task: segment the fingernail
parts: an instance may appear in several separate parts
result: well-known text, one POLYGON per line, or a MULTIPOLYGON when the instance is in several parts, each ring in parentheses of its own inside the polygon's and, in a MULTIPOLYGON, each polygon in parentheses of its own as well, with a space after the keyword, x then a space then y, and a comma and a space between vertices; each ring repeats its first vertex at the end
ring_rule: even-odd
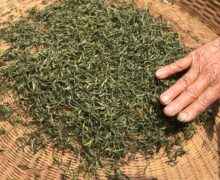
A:
POLYGON ((175 112, 175 107, 171 106, 169 106, 164 109, 165 114, 167 114, 169 116, 173 116, 174 110, 175 112))
POLYGON ((187 115, 189 114, 185 112, 181 112, 178 116, 177 118, 179 121, 183 121, 183 122, 188 120, 189 115, 187 115))
POLYGON ((161 70, 157 70, 156 72, 156 76, 159 77, 163 75, 165 73, 161 70))
POLYGON ((169 102, 169 95, 165 94, 166 95, 162 95, 161 99, 163 103, 167 103, 168 100, 169 102))

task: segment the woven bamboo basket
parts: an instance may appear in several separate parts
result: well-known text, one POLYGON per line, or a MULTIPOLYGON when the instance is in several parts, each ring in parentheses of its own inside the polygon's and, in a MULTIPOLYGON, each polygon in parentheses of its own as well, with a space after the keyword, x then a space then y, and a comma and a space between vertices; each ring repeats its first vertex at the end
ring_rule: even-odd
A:
POLYGON ((169 0, 172 2, 179 5, 180 6, 187 11, 196 16, 201 20, 212 28, 216 33, 220 34, 220 1, 218 0, 169 0))
MULTIPOLYGON (((128 165, 123 168, 125 175, 131 179, 138 179, 149 180, 153 178, 160 180, 220 180, 220 115, 216 112, 215 120, 211 120, 204 126, 198 126, 197 131, 193 138, 184 144, 187 153, 183 156, 178 158, 178 162, 176 166, 171 166, 166 163, 167 157, 162 153, 158 154, 151 160, 146 162, 143 157, 139 155, 128 165)), ((26 133, 32 131, 32 129, 20 125, 15 129, 10 123, 0 121, 0 126, 7 130, 7 135, 0 136, 0 147, 6 150, 0 153, 0 180, 8 180, 17 179, 15 180, 44 179, 50 180, 62 179, 62 174, 59 166, 53 164, 53 156, 59 158, 65 164, 69 164, 67 168, 64 164, 61 169, 70 169, 67 173, 70 177, 73 169, 77 166, 77 162, 70 160, 73 155, 72 153, 61 154, 60 152, 54 152, 50 146, 43 151, 33 154, 28 147, 23 148, 16 145, 16 139, 26 133)), ((159 0, 138 0, 137 5, 143 8, 149 8, 152 15, 156 16, 163 15, 165 19, 170 22, 174 29, 182 36, 183 43, 189 46, 197 47, 216 38, 219 32, 220 16, 219 0, 173 0, 174 4, 180 5, 184 10, 170 3, 159 0), (196 17, 202 18, 204 22, 200 22, 196 17), (208 24, 213 30, 209 29, 208 24), (195 36, 198 36, 195 41, 195 36), (187 11, 191 13, 190 15, 187 11)), ((36 6, 42 9, 45 5, 45 1, 42 5, 42 0, 1 0, 0 7, 0 22, 15 21, 26 14, 26 10, 36 6)), ((12 92, 8 92, 6 96, 0 98, 0 104, 9 104, 13 107, 15 98, 12 92)), ((0 50, 2 51, 10 47, 6 44, 2 44, 0 50)), ((31 118, 24 114, 22 118, 25 121, 30 121, 31 118)), ((100 179, 106 179, 101 172, 100 179)), ((83 176, 78 178, 84 179, 83 176)), ((47 3, 52 3, 51 0, 47 3)))

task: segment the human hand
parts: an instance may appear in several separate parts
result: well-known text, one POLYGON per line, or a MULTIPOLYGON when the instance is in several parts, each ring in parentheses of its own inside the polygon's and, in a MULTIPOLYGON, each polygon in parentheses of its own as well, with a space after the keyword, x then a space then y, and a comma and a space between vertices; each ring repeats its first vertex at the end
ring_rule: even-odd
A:
POLYGON ((182 71, 188 69, 187 73, 182 77, 171 87, 167 90, 161 94, 160 99, 161 103, 166 106, 164 109, 164 113, 168 116, 173 116, 178 115, 177 118, 180 121, 184 122, 188 122, 194 119, 198 115, 204 111, 205 109, 216 101, 220 99, 220 38, 219 38, 203 46, 192 52, 186 57, 175 62, 169 65, 163 67, 156 71, 156 75, 158 79, 164 79, 171 75, 182 71))

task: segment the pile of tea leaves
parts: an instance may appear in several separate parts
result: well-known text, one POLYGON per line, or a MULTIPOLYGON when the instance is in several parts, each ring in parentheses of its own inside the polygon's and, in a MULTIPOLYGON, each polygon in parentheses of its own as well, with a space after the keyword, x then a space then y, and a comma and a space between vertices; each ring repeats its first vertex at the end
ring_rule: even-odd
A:
POLYGON ((170 81, 158 81, 155 77, 155 71, 160 67, 186 55, 187 49, 181 45, 178 36, 162 18, 154 19, 147 10, 138 9, 133 3, 123 3, 115 5, 115 3, 105 3, 101 0, 62 0, 40 11, 35 9, 31 10, 29 16, 12 25, 0 30, 0 38, 11 44, 10 48, 3 53, 0 58, 0 82, 4 87, 13 91, 19 99, 18 103, 33 119, 33 123, 38 127, 36 131, 28 135, 33 147, 37 149, 45 142, 53 144, 55 148, 73 151, 81 164, 80 169, 95 175, 97 168, 104 168, 106 173, 111 173, 114 169, 117 174, 120 165, 130 160, 135 154, 140 153, 149 159, 162 148, 173 161, 177 156, 183 154, 182 142, 186 138, 190 138, 193 132, 192 124, 180 124, 174 119, 163 116, 163 108, 159 102, 159 95, 174 82, 170 81), (180 131, 184 136, 179 135, 180 131))

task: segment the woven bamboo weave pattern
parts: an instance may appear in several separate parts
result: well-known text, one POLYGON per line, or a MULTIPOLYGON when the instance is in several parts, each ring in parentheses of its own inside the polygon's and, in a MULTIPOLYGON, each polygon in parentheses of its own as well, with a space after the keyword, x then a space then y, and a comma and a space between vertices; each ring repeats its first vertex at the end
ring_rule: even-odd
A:
MULTIPOLYGON (((142 156, 138 155, 137 158, 128 165, 123 168, 125 174, 132 180, 150 180, 153 176, 159 180, 220 180, 220 114, 218 115, 216 115, 215 121, 212 121, 204 126, 197 126, 197 132, 191 140, 186 142, 184 146, 187 152, 183 157, 179 157, 177 165, 172 167, 166 163, 167 157, 163 156, 163 152, 157 155, 147 163, 142 156)), ((16 142, 17 138, 22 137, 25 133, 33 131, 33 129, 25 127, 19 124, 15 129, 9 122, 0 120, 0 127, 1 127, 7 130, 7 135, 0 136, 0 147, 6 151, 0 152, 0 180, 9 180, 13 179, 20 180, 30 180, 34 179, 51 180, 59 180, 63 177, 59 166, 53 164, 53 156, 59 157, 65 164, 60 168, 64 169, 69 169, 68 175, 72 175, 73 171, 77 164, 74 160, 71 161, 73 154, 71 153, 67 153, 63 154, 59 152, 54 152, 50 146, 46 147, 44 151, 41 151, 36 154, 33 154, 28 147, 19 147, 16 142)), ((154 16, 163 15, 174 27, 181 35, 185 44, 193 46, 199 46, 212 40, 218 36, 204 24, 190 16, 189 14, 171 5, 163 3, 159 0, 139 0, 137 4, 141 7, 148 7, 154 16), (199 40, 198 42, 191 39, 191 34, 198 36, 199 40)), ((1 0, 0 7, 0 22, 6 21, 5 14, 6 12, 15 16, 20 16, 21 13, 34 6, 43 4, 41 0, 1 0)), ((0 104, 6 104, 12 107, 17 105, 13 102, 16 98, 12 92, 8 92, 4 97, 0 97, 0 104)), ((31 118, 21 111, 21 119, 24 121, 31 121, 31 118)), ((0 47, 0 51, 6 50, 9 46, 3 43, 0 47)), ((100 174, 100 179, 106 179, 101 173, 100 174)), ((84 179, 82 176, 78 179, 84 179)))
POLYGON ((194 15, 198 17, 206 23, 215 31, 219 34, 220 34, 220 1, 218 0, 169 0, 172 2, 179 5, 183 8, 188 11, 194 15))

